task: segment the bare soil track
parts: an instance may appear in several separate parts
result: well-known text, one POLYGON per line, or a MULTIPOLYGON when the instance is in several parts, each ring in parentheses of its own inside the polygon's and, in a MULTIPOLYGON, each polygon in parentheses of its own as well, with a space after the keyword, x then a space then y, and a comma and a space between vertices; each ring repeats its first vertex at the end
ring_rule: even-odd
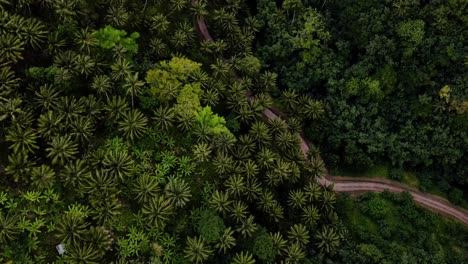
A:
MULTIPOLYGON (((437 196, 421 192, 416 189, 400 183, 386 179, 377 179, 335 176, 330 176, 327 171, 326 177, 323 177, 316 180, 321 186, 328 186, 332 187, 334 191, 339 192, 356 193, 389 191, 394 193, 407 192, 411 195, 416 203, 430 210, 458 220, 468 226, 468 211, 453 205, 445 199, 437 196)), ((198 32, 199 32, 203 40, 211 42, 213 39, 209 32, 204 18, 198 18, 196 22, 198 32)), ((271 108, 264 110, 263 115, 269 120, 271 120, 285 116, 279 109, 271 108)), ((301 150, 305 156, 309 151, 309 144, 302 133, 298 133, 301 150)), ((250 93, 246 96, 253 97, 250 93)), ((192 0, 192 2, 196 2, 196 0, 192 0)))

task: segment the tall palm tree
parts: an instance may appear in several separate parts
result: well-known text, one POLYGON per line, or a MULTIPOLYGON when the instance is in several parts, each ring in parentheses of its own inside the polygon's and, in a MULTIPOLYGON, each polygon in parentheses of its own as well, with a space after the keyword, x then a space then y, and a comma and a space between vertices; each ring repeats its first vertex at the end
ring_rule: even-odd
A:
POLYGON ((92 264, 97 264, 102 263, 101 260, 103 253, 99 251, 90 244, 88 243, 74 243, 67 247, 67 254, 64 255, 64 259, 66 263, 75 264, 83 263, 92 264))
POLYGON ((230 210, 230 206, 232 202, 228 194, 228 193, 216 190, 215 190, 212 195, 211 200, 210 198, 209 203, 213 209, 214 209, 218 212, 224 215, 230 210))
POLYGON ((163 130, 167 130, 172 127, 175 117, 174 113, 173 108, 172 108, 165 106, 160 106, 160 107, 156 109, 153 113, 153 119, 155 122, 157 127, 163 130))
POLYGON ((118 27, 124 27, 127 23, 129 19, 129 14, 125 8, 122 4, 118 4, 116 5, 110 5, 109 9, 107 10, 107 14, 105 18, 107 22, 113 26, 118 27))
POLYGON ((185 255, 185 257, 193 263, 202 263, 208 259, 212 253, 212 251, 202 238, 197 237, 191 238, 192 237, 187 237, 186 247, 184 251, 185 255))
POLYGON ((261 191, 261 186, 259 182, 258 182, 256 178, 252 178, 247 180, 245 191, 246 200, 250 202, 256 200, 258 196, 261 191))
POLYGON ((266 71, 260 75, 259 79, 259 83, 262 89, 263 90, 270 93, 271 92, 273 92, 276 88, 277 74, 273 72, 267 71, 266 71))
POLYGON ((74 70, 77 72, 86 76, 89 76, 95 69, 96 65, 96 61, 88 55, 78 54, 77 54, 74 59, 74 70))
POLYGON ((15 72, 10 68, 12 67, 5 66, 1 66, 0 69, 0 96, 5 97, 17 88, 20 84, 20 79, 15 76, 15 72))
POLYGON ((118 184, 114 175, 112 175, 106 171, 97 169, 92 172, 92 174, 88 174, 88 176, 85 180, 83 184, 83 193, 87 193, 93 197, 101 197, 100 200, 104 197, 113 195, 119 192, 119 189, 117 188, 118 184))
POLYGON ((288 205, 293 208, 296 209, 302 208, 306 203, 307 201, 307 197, 303 191, 299 190, 291 190, 289 193, 288 205))
POLYGON ((269 169, 273 167, 275 163, 275 153, 273 152, 269 149, 264 147, 260 149, 256 156, 257 163, 260 167, 261 168, 265 169, 269 169))
POLYGON ((307 194, 309 202, 315 202, 319 200, 322 196, 322 190, 320 186, 315 182, 309 182, 304 188, 306 194, 307 194))
POLYGON ((110 78, 106 75, 95 75, 92 82, 91 87, 98 95, 100 95, 104 94, 109 101, 108 92, 109 94, 112 90, 112 82, 110 78))
POLYGON ((322 207, 326 209, 327 210, 332 210, 336 201, 336 196, 335 192, 329 190, 325 190, 322 196, 322 207))
POLYGON ((142 91, 142 89, 145 83, 142 81, 138 79, 138 73, 134 73, 136 74, 129 74, 129 75, 125 77, 125 82, 123 86, 123 87, 126 92, 126 94, 131 96, 132 104, 132 109, 134 106, 134 97, 139 95, 142 91))
POLYGON ((279 232, 275 232, 277 233, 268 233, 269 237, 273 243, 273 246, 278 254, 279 254, 286 250, 288 242, 287 240, 283 238, 282 234, 279 232))
POLYGON ((245 238, 252 237, 255 232, 257 231, 258 227, 256 223, 254 221, 254 216, 250 215, 248 217, 241 220, 241 225, 235 230, 238 232, 245 238))
POLYGON ((79 242, 84 241, 86 234, 86 229, 90 224, 85 221, 84 217, 79 216, 73 213, 64 213, 61 218, 59 222, 58 220, 56 231, 57 231, 56 236, 58 238, 64 243, 71 244, 76 244, 79 242))
POLYGON ((65 97, 60 97, 60 98, 54 110, 63 115, 65 123, 68 125, 70 125, 72 121, 83 113, 84 111, 83 99, 78 99, 75 97, 63 96, 65 97))
POLYGON ((239 175, 233 175, 228 178, 228 179, 224 184, 228 193, 237 197, 239 197, 244 193, 245 189, 245 181, 243 177, 239 175))
POLYGON ((231 217, 233 217, 236 222, 240 222, 246 218, 247 216, 247 211, 248 207, 247 206, 244 202, 240 201, 235 201, 231 207, 230 212, 231 210, 231 217))
POLYGON ((326 226, 324 226, 314 237, 318 240, 317 245, 319 249, 322 253, 329 254, 333 254, 338 248, 340 243, 339 236, 335 230, 336 229, 326 226))
POLYGON ((311 205, 307 205, 307 206, 303 208, 303 212, 301 216, 302 221, 308 226, 308 227, 313 228, 316 226, 318 219, 319 221, 320 215, 318 210, 315 206, 311 205))
POLYGON ((17 182, 21 179, 28 180, 29 178, 29 174, 31 169, 34 165, 34 162, 29 159, 28 155, 21 152, 16 152, 18 153, 11 153, 8 157, 8 165, 5 169, 5 170, 8 174, 13 176, 15 182, 17 182))
POLYGON ((147 173, 144 173, 138 177, 133 186, 132 190, 135 195, 136 200, 141 203, 145 203, 147 202, 158 195, 160 188, 159 189, 157 178, 147 173))
POLYGON ((15 235, 19 233, 20 231, 17 227, 18 216, 16 215, 5 214, 0 211, 0 242, 5 245, 15 237, 15 235))
POLYGON ((257 165, 254 161, 249 159, 250 160, 245 161, 241 161, 241 165, 243 165, 243 172, 247 177, 247 179, 251 179, 256 177, 258 175, 259 171, 259 169, 257 165))
POLYGON ((72 121, 71 124, 71 135, 78 141, 84 143, 89 141, 93 135, 95 125, 94 124, 91 119, 87 118, 88 117, 79 116, 79 117, 72 121))
POLYGON ((150 200, 143 205, 142 210, 143 215, 144 215, 148 225, 152 228, 163 229, 168 221, 173 212, 173 208, 170 201, 163 196, 158 196, 160 197, 155 197, 150 200))
POLYGON ((288 233, 288 237, 291 242, 300 244, 302 246, 306 246, 309 242, 309 230, 308 232, 307 227, 302 224, 296 224, 291 227, 291 228, 288 233))
POLYGON ((111 150, 106 153, 103 162, 104 168, 113 176, 119 178, 123 180, 129 176, 132 172, 134 168, 134 161, 128 152, 124 150, 111 150))
POLYGON ((16 35, 9 33, 4 33, 0 39, 0 63, 16 63, 21 60, 23 60, 23 58, 22 51, 23 53, 25 43, 18 37, 16 35))
POLYGON ((226 254, 228 250, 232 248, 236 245, 236 241, 234 237, 233 238, 234 232, 231 228, 231 227, 226 228, 223 233, 215 245, 215 248, 217 248, 219 253, 221 253, 226 254))
POLYGON ((94 95, 90 95, 86 97, 85 97, 83 101, 83 103, 86 115, 90 122, 97 122, 95 121, 100 120, 103 118, 101 114, 103 107, 102 101, 98 98, 97 99, 94 95))
POLYGON ((104 108, 108 115, 108 120, 112 120, 112 122, 117 122, 115 121, 120 120, 129 109, 128 103, 127 103, 125 99, 119 96, 113 96, 108 99, 104 108))
POLYGON ((90 54, 91 49, 97 46, 98 42, 96 36, 96 31, 90 30, 87 26, 86 28, 82 28, 77 32, 75 34, 75 42, 81 51, 86 51, 87 54, 90 54))
POLYGON ((193 147, 193 152, 195 159, 201 162, 205 162, 208 161, 212 152, 211 148, 208 144, 202 143, 200 144, 198 144, 193 147))
POLYGON ((257 121, 252 125, 250 130, 249 133, 259 144, 264 145, 268 144, 270 142, 271 138, 270 132, 269 129, 265 123, 257 121))
POLYGON ((301 260, 304 259, 304 258, 306 254, 303 249, 303 248, 300 244, 296 243, 292 243, 287 247, 286 251, 286 255, 287 255, 286 259, 286 263, 300 263, 301 260))
POLYGON ((191 195, 189 186, 183 179, 171 177, 165 188, 165 195, 168 200, 177 208, 181 208, 185 206, 186 203, 190 201, 191 195))
POLYGON ((62 173, 60 174, 65 187, 67 187, 72 190, 80 190, 83 186, 84 182, 90 177, 89 169, 84 160, 79 159, 67 162, 64 167, 62 173))
POLYGON ((256 262, 252 255, 248 252, 245 252, 243 251, 239 253, 236 253, 234 257, 231 262, 231 264, 255 264, 256 262))
POLYGON ((31 181, 34 186, 40 190, 42 190, 50 188, 54 183, 55 175, 55 171, 54 173, 53 169, 46 165, 42 165, 38 167, 34 167, 31 172, 31 181))
POLYGON ((90 198, 93 219, 100 225, 107 226, 111 226, 115 221, 117 216, 121 214, 121 207, 122 207, 121 203, 115 195, 115 194, 110 195, 106 194, 98 194, 97 198, 94 196, 90 198))
POLYGON ((48 152, 47 157, 51 159, 53 165, 54 164, 62 165, 68 160, 74 159, 76 154, 78 154, 78 146, 72 139, 70 135, 65 136, 56 136, 52 138, 51 142, 49 142, 50 147, 46 148, 46 152, 48 152))
POLYGON ((132 67, 131 63, 126 59, 124 58, 118 58, 111 66, 112 71, 111 74, 112 79, 116 81, 120 81, 125 80, 126 77, 130 75, 132 67))
POLYGON ((119 131, 123 133, 123 135, 131 141, 135 140, 143 136, 145 131, 146 131, 146 127, 148 120, 140 111, 136 109, 131 110, 124 113, 121 121, 119 121, 119 131))
POLYGON ((25 153, 34 152, 38 147, 36 143, 38 137, 36 132, 31 128, 27 128, 25 129, 18 125, 9 130, 6 136, 6 141, 13 143, 9 147, 9 149, 13 149, 14 152, 21 152, 25 153))
POLYGON ((206 5, 207 5, 205 0, 199 0, 195 1, 190 1, 192 2, 192 6, 190 9, 193 15, 198 19, 200 19, 207 16, 208 14, 207 8, 206 5))
POLYGON ((217 135, 216 135, 214 139, 214 144, 218 149, 220 152, 227 153, 234 145, 237 140, 233 134, 231 133, 221 133, 217 135))
POLYGON ((299 102, 299 96, 295 90, 286 90, 282 92, 281 102, 285 105, 287 110, 290 111, 294 109, 298 106, 299 102))
POLYGON ((40 86, 39 91, 34 92, 36 97, 35 100, 40 107, 44 110, 50 110, 57 105, 60 93, 56 87, 52 85, 47 84, 40 86))

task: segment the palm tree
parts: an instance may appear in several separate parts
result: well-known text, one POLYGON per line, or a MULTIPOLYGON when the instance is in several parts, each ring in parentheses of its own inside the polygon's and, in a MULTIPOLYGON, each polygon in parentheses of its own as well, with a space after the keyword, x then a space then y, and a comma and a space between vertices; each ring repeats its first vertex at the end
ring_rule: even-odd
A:
POLYGON ((249 159, 250 160, 240 162, 243 166, 243 171, 247 177, 247 179, 251 179, 257 176, 259 172, 258 166, 257 165, 254 161, 249 159))
POLYGON ((296 209, 302 208, 306 203, 307 201, 307 197, 303 191, 299 190, 291 190, 289 193, 288 205, 293 208, 296 209))
POLYGON ((112 175, 106 171, 98 169, 96 169, 93 173, 88 175, 83 184, 83 193, 89 193, 89 195, 95 197, 99 197, 99 199, 103 199, 107 196, 115 195, 120 190, 117 188, 118 184, 114 175, 112 175))
POLYGON ((226 254, 228 250, 232 248, 236 245, 236 241, 234 237, 233 238, 234 232, 231 228, 231 227, 226 228, 223 233, 216 244, 215 243, 215 248, 217 248, 219 253, 221 253, 226 254))
POLYGON ((259 79, 259 83, 263 90, 269 93, 273 92, 276 88, 277 74, 273 72, 267 71, 266 71, 260 75, 259 79))
POLYGON ((54 110, 63 115, 65 120, 64 120, 67 125, 71 124, 71 121, 80 116, 84 111, 83 99, 76 100, 78 99, 75 97, 71 97, 65 96, 60 98, 54 110))
POLYGON ((129 74, 129 75, 125 77, 125 83, 122 87, 126 90, 126 94, 131 96, 132 102, 132 109, 134 105, 134 97, 139 95, 140 94, 145 83, 144 82, 139 80, 138 77, 138 73, 133 74, 135 75, 129 74))
POLYGON ((29 159, 28 155, 21 152, 17 152, 19 153, 13 153, 8 156, 8 165, 5 169, 5 170, 8 174, 13 176, 15 182, 18 182, 20 178, 25 180, 29 179, 29 173, 31 169, 32 166, 34 166, 34 162, 29 159))
POLYGON ((247 206, 244 202, 240 201, 235 201, 230 210, 231 212, 231 217, 233 217, 236 222, 240 222, 247 217, 247 206))
POLYGON ((38 137, 36 132, 31 128, 27 128, 25 129, 18 125, 8 131, 6 138, 6 142, 12 142, 8 149, 13 149, 14 152, 21 152, 26 154, 30 152, 34 152, 38 147, 36 143, 38 137))
POLYGON ((325 190, 322 197, 322 207, 326 209, 327 210, 332 210, 336 201, 336 196, 335 192, 327 190, 325 190))
POLYGON ((146 219, 147 223, 151 228, 162 229, 164 228, 166 224, 173 212, 173 208, 170 201, 163 196, 159 196, 153 198, 143 205, 142 212, 146 219))
POLYGON ((0 210, 0 242, 5 245, 9 245, 8 244, 9 241, 13 240, 16 234, 20 232, 21 231, 17 228, 18 216, 16 215, 9 215, 11 214, 4 215, 0 210))
POLYGON ((172 127, 175 117, 174 113, 173 108, 172 108, 165 106, 161 106, 153 112, 154 116, 153 115, 153 119, 155 122, 157 127, 163 130, 167 130, 172 127))
POLYGON ((187 0, 170 0, 171 4, 171 6, 175 9, 173 10, 179 11, 183 9, 186 5, 187 4, 187 0))
POLYGON ((212 69, 214 78, 221 79, 227 77, 230 71, 230 65, 222 60, 217 58, 215 62, 215 64, 211 64, 210 67, 212 69))
POLYGON ((115 194, 110 195, 106 194, 96 194, 99 196, 90 198, 93 217, 94 220, 100 225, 108 226, 112 226, 117 216, 121 214, 120 210, 122 206, 115 194))
POLYGON ((71 244, 73 245, 79 242, 84 240, 86 235, 86 229, 89 224, 85 221, 84 217, 82 217, 73 213, 66 213, 62 215, 60 220, 57 224, 56 232, 56 237, 60 239, 62 243, 71 244))
POLYGON ((185 206, 186 203, 190 201, 191 196, 190 189, 188 185, 183 179, 171 177, 165 188, 165 195, 168 200, 177 208, 181 208, 185 206))
POLYGON ((180 30, 176 30, 172 36, 171 37, 170 41, 174 46, 175 48, 180 50, 182 48, 187 46, 188 44, 188 37, 185 32, 184 32, 180 30))
POLYGON ((197 161, 204 162, 208 161, 210 157, 212 151, 210 146, 208 144, 202 143, 200 144, 198 144, 193 147, 193 154, 197 161))
POLYGON ((109 100, 108 93, 110 93, 112 90, 112 83, 110 78, 106 75, 96 75, 95 77, 94 75, 93 81, 91 85, 91 88, 99 95, 105 94, 108 100, 109 100))
POLYGON ((267 212, 269 211, 276 201, 275 200, 273 194, 270 190, 266 189, 263 189, 260 193, 258 198, 257 200, 258 206, 262 211, 267 212))
POLYGON ((248 252, 244 252, 243 250, 241 253, 236 253, 234 257, 231 262, 231 264, 255 264, 256 262, 252 255, 248 252))
POLYGON ((74 59, 74 70, 77 72, 86 76, 90 75, 94 70, 96 65, 96 62, 88 55, 77 54, 74 59))
POLYGON ((55 171, 54 173, 53 169, 46 165, 42 165, 38 167, 34 167, 31 172, 31 181, 34 186, 40 190, 42 190, 50 188, 54 183, 55 175, 55 171))
POLYGON ((213 163, 213 164, 215 167, 216 172, 221 175, 225 175, 226 174, 232 170, 234 166, 234 161, 231 156, 227 155, 225 152, 221 151, 222 152, 218 152, 217 156, 214 158, 213 163))
POLYGON ((77 32, 75 34, 75 42, 78 46, 81 52, 82 51, 86 51, 88 55, 89 54, 92 47, 93 49, 98 44, 96 36, 96 31, 92 31, 87 26, 86 28, 82 28, 77 32))
POLYGON ((257 121, 252 126, 249 132, 249 133, 260 145, 264 145, 269 144, 267 143, 271 141, 271 136, 269 130, 269 129, 265 123, 257 121))
POLYGON ((245 194, 247 201, 251 202, 256 200, 258 196, 261 191, 261 186, 258 182, 256 178, 250 178, 252 179, 248 179, 247 182, 245 190, 245 194))
POLYGON ((159 192, 159 188, 157 179, 156 177, 146 173, 143 173, 142 175, 138 177, 133 186, 132 190, 135 195, 136 200, 141 203, 145 203, 152 199, 152 198, 156 197, 159 192))
POLYGON ((260 167, 261 168, 265 169, 269 169, 273 167, 275 163, 275 153, 273 153, 270 149, 263 147, 265 148, 261 148, 256 157, 257 161, 257 163, 260 167))
POLYGON ((136 109, 132 109, 132 110, 125 112, 121 121, 119 121, 119 131, 123 133, 123 135, 131 141, 139 138, 144 135, 145 131, 146 131, 146 127, 148 120, 140 111, 136 109))
POLYGON ((185 257, 193 263, 201 263, 205 261, 209 258, 212 253, 212 250, 206 245, 204 240, 201 238, 197 237, 191 238, 192 237, 187 237, 186 247, 184 251, 185 255, 185 257))
POLYGON ((307 169, 310 173, 310 176, 313 178, 311 179, 316 179, 320 178, 324 176, 326 171, 325 165, 323 161, 320 157, 314 157, 316 158, 312 158, 307 169))
POLYGON ((237 140, 233 134, 231 133, 221 133, 217 135, 216 135, 214 139, 214 144, 218 149, 221 152, 227 153, 234 145, 237 140))
POLYGON ((128 75, 130 75, 132 67, 131 63, 126 59, 124 58, 118 58, 115 63, 111 65, 112 73, 111 71, 111 76, 113 80, 120 81, 124 80, 128 75))
POLYGON ((218 212, 224 215, 229 211, 231 203, 232 203, 228 194, 228 193, 223 192, 221 191, 215 190, 212 195, 211 200, 210 198, 209 203, 213 209, 214 209, 218 212))
POLYGON ((125 99, 119 96, 112 96, 109 100, 108 98, 106 105, 105 104, 104 109, 108 114, 108 120, 112 120, 112 122, 115 122, 123 117, 125 112, 126 113, 129 109, 129 107, 125 99))
POLYGON ((298 140, 297 136, 289 132, 280 132, 276 138, 276 142, 279 148, 284 151, 289 150, 293 148, 298 146, 298 140))
POLYGON ((192 6, 190 9, 191 11, 197 19, 200 19, 208 15, 208 11, 206 9, 206 1, 204 0, 199 0, 195 1, 192 1, 192 6))
POLYGON ((311 98, 306 98, 308 99, 303 99, 301 103, 301 112, 305 117, 313 120, 317 120, 323 116, 325 112, 323 104, 321 102, 311 98))
POLYGON ((79 159, 72 161, 65 164, 64 169, 61 174, 62 180, 65 186, 72 190, 78 190, 82 188, 84 183, 90 176, 89 169, 84 160, 79 159))
POLYGON ((102 101, 94 96, 95 95, 88 95, 90 96, 85 97, 83 101, 86 116, 90 121, 91 122, 95 122, 98 120, 102 119, 102 115, 101 114, 103 107, 102 101))
POLYGON ((51 142, 49 142, 50 147, 46 148, 47 153, 48 151, 47 157, 51 159, 53 164, 63 165, 66 160, 74 159, 76 154, 78 154, 78 146, 72 139, 70 134, 66 136, 56 136, 52 138, 51 142))
POLYGON ((280 203, 278 201, 274 200, 271 205, 268 209, 267 212, 271 220, 272 220, 277 223, 279 223, 284 217, 284 210, 280 203))
POLYGON ((0 97, 0 121, 6 120, 9 116, 12 122, 14 122, 18 116, 24 113, 24 112, 21 107, 22 100, 19 98, 11 98, 7 99, 0 97))
POLYGON ((317 222, 318 221, 320 217, 318 209, 314 206, 313 205, 309 205, 303 208, 303 212, 301 216, 302 221, 308 226, 312 228, 316 226, 317 222))
POLYGON ((228 194, 233 195, 237 197, 239 197, 244 193, 245 189, 245 181, 243 177, 239 175, 233 175, 228 178, 228 179, 224 184, 228 193, 228 194))
POLYGON ((34 92, 36 97, 35 100, 40 107, 44 110, 50 110, 58 104, 58 101, 60 93, 55 86, 50 85, 48 84, 47 84, 40 86, 39 91, 34 92))
POLYGON ((128 152, 124 150, 111 150, 106 153, 103 162, 104 167, 112 176, 117 177, 123 180, 129 176, 132 172, 134 168, 134 162, 132 158, 128 152))
POLYGON ((321 252, 327 254, 333 254, 338 248, 340 243, 339 236, 336 232, 334 228, 331 228, 327 226, 324 226, 314 237, 318 240, 317 245, 320 251, 321 252))
POLYGON ((64 259, 66 263, 75 264, 83 263, 92 264, 97 264, 102 263, 101 260, 103 253, 95 249, 91 244, 87 243, 74 243, 67 247, 67 254, 64 255, 64 259))
POLYGON ((207 89, 206 91, 205 89, 202 95, 202 102, 206 105, 212 106, 212 107, 216 106, 219 102, 220 95, 219 94, 216 90, 212 89, 207 89))
POLYGON ((252 237, 252 236, 256 231, 258 228, 257 224, 254 221, 254 217, 251 215, 249 215, 246 219, 242 219, 241 221, 241 225, 235 230, 238 232, 245 238, 252 237))
POLYGON ((48 36, 47 45, 48 45, 46 51, 48 55, 52 56, 58 54, 66 45, 65 37, 64 39, 63 36, 60 36, 60 33, 56 31, 54 32, 50 32, 48 36))
POLYGON ((110 5, 109 9, 107 10, 107 14, 105 18, 107 22, 113 26, 118 27, 124 27, 128 21, 129 18, 129 14, 123 5, 119 4, 121 5, 110 5))
POLYGON ((2 34, 2 36, 0 39, 0 64, 5 63, 16 63, 21 60, 23 59, 22 51, 23 53, 25 43, 19 38, 15 35, 7 32, 7 33, 2 34))
POLYGON ((193 127, 196 121, 196 118, 194 114, 190 112, 182 111, 184 112, 180 112, 177 116, 177 120, 179 123, 178 127, 182 129, 185 133, 186 132, 190 131, 193 127))
POLYGON ((296 92, 295 90, 286 90, 282 92, 282 96, 281 100, 284 105, 285 105, 287 110, 290 111, 293 109, 295 109, 299 103, 299 96, 296 92))
POLYGON ((286 239, 284 239, 281 233, 277 232, 275 233, 270 233, 268 234, 270 238, 273 243, 273 246, 277 252, 277 253, 281 253, 281 252, 286 250, 287 246, 288 243, 286 239))
POLYGON ((239 147, 245 150, 249 153, 251 153, 255 151, 256 147, 255 141, 253 137, 248 134, 244 134, 239 136, 239 147))
POLYGON ((160 38, 154 37, 150 40, 149 46, 151 53, 155 54, 157 58, 161 58, 165 56, 168 52, 168 47, 160 38))
POLYGON ((71 124, 71 135, 78 141, 84 143, 84 142, 88 142, 93 135, 95 125, 94 124, 89 118, 80 116, 79 117, 72 121, 71 124))
POLYGON ((208 124, 202 123, 197 123, 194 128, 193 130, 193 134, 196 136, 197 140, 198 143, 202 142, 205 143, 209 141, 212 137, 212 130, 209 126, 208 124))
POLYGON ((301 245, 297 243, 293 243, 289 245, 286 250, 287 257, 286 258, 286 263, 300 263, 300 262, 305 256, 306 255, 301 245))
POLYGON ((0 69, 0 96, 5 97, 17 88, 20 84, 20 79, 15 76, 15 72, 11 69, 11 67, 6 66, 2 66, 0 69))
POLYGON ((315 202, 319 200, 321 198, 322 194, 322 190, 318 184, 314 182, 309 182, 304 188, 305 192, 308 197, 308 200, 311 202, 315 202))
POLYGON ((302 246, 308 245, 310 236, 309 237, 309 232, 306 227, 302 224, 296 224, 292 226, 288 233, 288 239, 295 243, 299 243, 302 246))

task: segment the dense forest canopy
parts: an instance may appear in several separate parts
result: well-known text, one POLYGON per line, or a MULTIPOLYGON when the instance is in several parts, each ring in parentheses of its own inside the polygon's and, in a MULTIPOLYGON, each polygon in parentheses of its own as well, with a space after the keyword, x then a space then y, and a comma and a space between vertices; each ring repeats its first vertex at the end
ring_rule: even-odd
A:
POLYGON ((0 263, 10 263, 366 263, 467 263, 466 227, 416 207, 408 195, 369 195, 356 198, 336 194, 331 187, 322 186, 315 181, 326 174, 325 165, 366 167, 387 162, 394 170, 417 169, 425 181, 446 184, 458 200, 463 200, 468 149, 467 90, 467 4, 464 0, 440 1, 342 1, 142 0, 0 0, 0 263), (303 131, 315 145, 304 156, 297 134, 303 131), (206 21, 211 39, 203 38, 198 22, 206 21), (281 118, 267 118, 265 110, 276 112, 281 118))

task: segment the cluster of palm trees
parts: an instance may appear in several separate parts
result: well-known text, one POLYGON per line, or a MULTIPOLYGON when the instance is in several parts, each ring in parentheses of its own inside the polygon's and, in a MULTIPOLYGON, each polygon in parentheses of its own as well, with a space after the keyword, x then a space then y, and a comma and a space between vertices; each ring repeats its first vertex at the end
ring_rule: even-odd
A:
POLYGON ((67 250, 63 258, 70 263, 171 261, 180 257, 192 263, 215 261, 225 258, 234 263, 255 263, 260 254, 249 246, 249 241, 258 237, 261 230, 267 229, 266 240, 272 245, 271 262, 298 263, 312 251, 333 255, 343 237, 334 208, 335 195, 312 182, 324 173, 324 164, 314 152, 307 161, 301 154, 296 134, 303 119, 317 120, 324 114, 321 102, 289 92, 283 93, 281 102, 296 118, 263 120, 262 112, 276 103, 268 94, 276 91, 276 73, 261 70, 260 62, 250 52, 253 36, 260 26, 251 16, 240 22, 241 0, 213 4, 213 10, 205 1, 172 0, 167 3, 143 1, 145 14, 131 20, 138 7, 128 1, 114 1, 111 6, 105 1, 64 0, 54 1, 25 0, 16 2, 0 0, 0 146, 6 149, 0 157, 0 182, 4 188, 0 188, 0 261, 13 259, 7 252, 18 246, 15 263, 38 263, 55 259, 51 248, 62 242, 67 250), (108 50, 98 37, 96 24, 103 23, 131 31, 139 26, 143 38, 138 57, 118 43, 108 50), (216 26, 215 32, 223 37, 212 43, 204 42, 199 45, 203 57, 189 51, 184 55, 199 58, 203 65, 187 59, 181 53, 196 39, 191 17, 206 16, 211 9, 216 26), (215 239, 208 238, 188 221, 195 211, 212 210, 223 227, 215 239), (179 76, 156 76, 156 84, 147 77, 150 68, 164 74, 164 65, 172 65, 179 76), (93 14, 102 9, 106 14, 92 23, 93 14), (179 65, 169 60, 155 63, 159 58, 178 58, 179 65), (220 55, 229 55, 229 60, 221 59, 220 55), (256 96, 245 97, 253 90, 256 96), (176 19, 184 13, 184 20, 176 19))

